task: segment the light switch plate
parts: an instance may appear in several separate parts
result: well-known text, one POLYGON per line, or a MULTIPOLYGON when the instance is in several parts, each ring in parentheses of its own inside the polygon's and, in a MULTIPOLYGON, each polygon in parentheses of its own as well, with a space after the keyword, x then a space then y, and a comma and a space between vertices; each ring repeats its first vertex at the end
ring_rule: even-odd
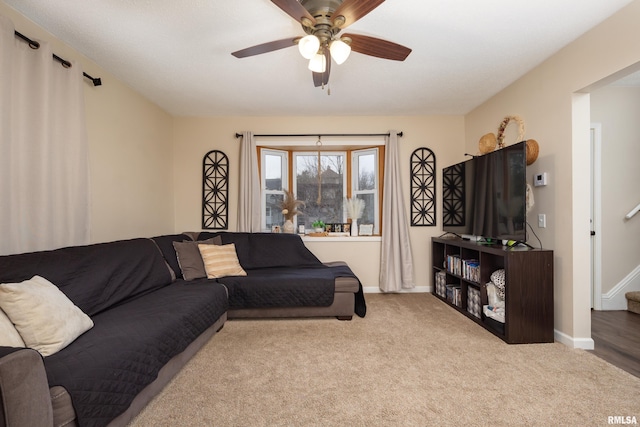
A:
POLYGON ((546 215, 544 214, 539 214, 538 217, 538 227, 541 228, 546 228, 546 215))

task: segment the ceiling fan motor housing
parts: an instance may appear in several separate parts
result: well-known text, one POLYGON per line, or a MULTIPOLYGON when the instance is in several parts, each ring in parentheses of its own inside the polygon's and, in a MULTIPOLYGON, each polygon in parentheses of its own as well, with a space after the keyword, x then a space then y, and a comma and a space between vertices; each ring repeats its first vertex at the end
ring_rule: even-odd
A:
POLYGON ((308 34, 312 34, 319 38, 321 47, 325 47, 341 30, 340 26, 344 24, 344 20, 337 19, 334 23, 331 18, 336 9, 342 4, 343 0, 301 0, 301 4, 316 20, 315 26, 307 20, 303 19, 302 24, 304 31, 308 34))
POLYGON ((343 3, 343 0, 301 0, 300 2, 305 9, 313 16, 317 18, 318 16, 327 15, 331 16, 336 9, 343 3))

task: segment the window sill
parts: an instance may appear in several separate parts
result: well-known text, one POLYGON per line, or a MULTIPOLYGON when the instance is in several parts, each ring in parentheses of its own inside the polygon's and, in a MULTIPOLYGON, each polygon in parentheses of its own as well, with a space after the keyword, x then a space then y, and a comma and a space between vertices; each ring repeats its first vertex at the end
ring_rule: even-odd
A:
POLYGON ((347 236, 333 236, 319 237, 305 236, 301 236, 302 240, 306 242, 381 242, 381 236, 359 236, 355 237, 347 236))

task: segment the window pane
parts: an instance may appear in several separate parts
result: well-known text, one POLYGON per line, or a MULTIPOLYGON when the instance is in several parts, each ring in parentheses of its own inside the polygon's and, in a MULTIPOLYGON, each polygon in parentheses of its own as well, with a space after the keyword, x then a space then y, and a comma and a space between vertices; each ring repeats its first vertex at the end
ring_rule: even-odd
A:
POLYGON ((358 155, 358 173, 357 190, 371 190, 375 189, 376 174, 375 171, 375 158, 374 154, 368 154, 364 155, 358 155))
POLYGON ((266 194, 266 207, 265 211, 266 227, 267 230, 271 230, 272 225, 282 225, 284 222, 284 218, 282 213, 282 209, 281 205, 284 199, 283 194, 266 194))
POLYGON ((304 224, 306 229, 310 229, 313 222, 319 219, 327 223, 341 223, 346 221, 344 217, 343 205, 345 182, 345 154, 322 154, 320 158, 320 173, 321 179, 319 185, 318 178, 318 154, 297 154, 295 157, 296 179, 295 193, 297 198, 304 201, 305 205, 302 209, 303 213, 297 216, 297 225, 304 224), (321 197, 317 197, 319 188, 321 197))
POLYGON ((363 214, 359 220, 359 224, 370 224, 374 225, 374 234, 379 233, 379 220, 378 191, 379 186, 378 177, 378 148, 372 149, 354 150, 354 168, 357 168, 353 172, 353 196, 365 201, 365 206, 363 214))
POLYGON ((376 210, 374 194, 361 194, 356 197, 365 201, 365 205, 362 216, 358 221, 359 224, 375 224, 375 210, 376 210))
POLYGON ((279 155, 271 155, 267 154, 265 157, 265 184, 267 190, 282 190, 282 165, 283 157, 279 155))

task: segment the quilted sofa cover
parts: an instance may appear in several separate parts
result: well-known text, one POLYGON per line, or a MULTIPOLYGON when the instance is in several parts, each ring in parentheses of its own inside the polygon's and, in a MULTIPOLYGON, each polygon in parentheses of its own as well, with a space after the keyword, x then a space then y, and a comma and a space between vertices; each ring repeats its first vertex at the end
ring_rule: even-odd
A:
POLYGON ((93 319, 94 326, 61 351, 45 358, 44 363, 50 387, 63 386, 71 397, 78 424, 82 426, 104 426, 127 409, 136 395, 156 378, 160 369, 174 356, 180 353, 196 338, 226 313, 228 306, 226 291, 223 286, 215 283, 187 284, 174 278, 155 242, 150 239, 129 240, 0 257, 0 283, 19 282, 38 274, 54 283, 75 304, 93 319))

